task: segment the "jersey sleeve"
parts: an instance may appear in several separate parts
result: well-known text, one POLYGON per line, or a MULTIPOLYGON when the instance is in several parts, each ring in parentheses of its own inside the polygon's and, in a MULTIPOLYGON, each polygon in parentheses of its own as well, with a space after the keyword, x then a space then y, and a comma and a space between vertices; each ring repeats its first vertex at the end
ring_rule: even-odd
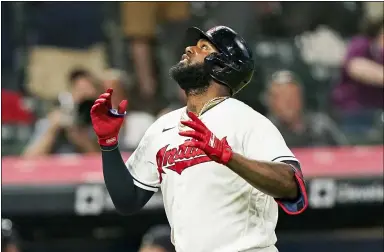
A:
POLYGON ((260 161, 275 162, 282 162, 290 165, 294 173, 294 177, 298 186, 299 192, 299 197, 295 200, 275 199, 281 208, 287 213, 292 215, 299 214, 307 208, 308 202, 305 182, 304 180, 299 161, 288 147, 283 137, 277 128, 269 120, 265 118, 265 120, 260 123, 252 125, 248 132, 245 136, 246 136, 244 149, 245 155, 248 158, 260 161))
POLYGON ((157 126, 155 121, 155 124, 151 125, 145 133, 138 146, 126 162, 126 166, 132 176, 134 180, 134 184, 139 187, 146 190, 157 192, 160 186, 160 182, 156 164, 156 156, 153 150, 153 139, 157 132, 157 126))

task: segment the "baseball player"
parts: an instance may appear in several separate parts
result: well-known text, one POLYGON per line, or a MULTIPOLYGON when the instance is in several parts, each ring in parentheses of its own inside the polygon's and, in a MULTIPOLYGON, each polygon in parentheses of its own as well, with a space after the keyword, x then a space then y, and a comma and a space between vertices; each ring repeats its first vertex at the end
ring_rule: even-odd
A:
POLYGON ((164 115, 149 127, 137 148, 125 164, 118 149, 118 133, 123 121, 127 103, 124 99, 115 110, 111 105, 112 90, 110 89, 96 100, 91 112, 94 129, 98 137, 102 152, 103 172, 106 186, 118 211, 128 214, 137 212, 147 203, 154 193, 161 189, 166 213, 171 227, 171 238, 177 252, 277 252, 275 229, 278 217, 278 204, 286 213, 294 215, 303 212, 307 206, 307 196, 304 181, 299 162, 291 152, 277 128, 266 118, 245 104, 231 97, 249 83, 253 75, 254 63, 251 51, 244 40, 231 29, 224 26, 218 26, 204 32, 197 28, 189 28, 187 32, 185 53, 177 64, 170 69, 170 75, 187 94, 187 106, 164 115))

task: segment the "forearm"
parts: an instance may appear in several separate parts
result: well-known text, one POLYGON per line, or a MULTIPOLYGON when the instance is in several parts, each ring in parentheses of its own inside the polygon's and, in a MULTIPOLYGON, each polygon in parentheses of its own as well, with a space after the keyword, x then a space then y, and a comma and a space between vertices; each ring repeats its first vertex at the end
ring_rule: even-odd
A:
POLYGON ((41 136, 39 140, 36 141, 27 147, 23 154, 24 157, 34 157, 46 155, 51 153, 52 147, 55 141, 57 135, 58 129, 52 128, 50 128, 45 134, 41 136))
POLYGON ((380 87, 384 86, 384 71, 383 66, 376 63, 370 60, 362 58, 357 58, 352 60, 350 60, 352 61, 348 64, 347 69, 351 77, 358 81, 360 81, 368 85, 378 86, 380 87))
POLYGON ((227 166, 253 186, 259 190, 275 198, 294 199, 298 197, 299 189, 295 179, 295 175, 291 166, 283 163, 263 162, 249 159, 237 153, 233 153, 233 155, 227 166))
POLYGON ((133 180, 133 178, 130 173, 126 167, 119 150, 117 146, 112 147, 102 147, 102 159, 104 180, 108 191, 115 206, 118 211, 123 214, 130 214, 134 213, 138 211, 146 204, 153 194, 153 192, 146 191, 135 186, 133 180))

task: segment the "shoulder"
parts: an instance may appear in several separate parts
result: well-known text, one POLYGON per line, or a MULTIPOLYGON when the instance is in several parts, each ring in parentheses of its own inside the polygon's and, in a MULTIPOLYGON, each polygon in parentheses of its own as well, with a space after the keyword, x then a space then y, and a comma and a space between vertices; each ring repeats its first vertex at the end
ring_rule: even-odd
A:
POLYGON ((270 120, 265 116, 258 112, 248 105, 243 102, 233 98, 230 98, 229 102, 227 103, 227 107, 230 113, 234 115, 236 119, 243 120, 244 120, 251 123, 266 124, 272 124, 270 120))
POLYGON ((259 119, 264 116, 243 102, 234 98, 230 98, 225 102, 223 104, 223 109, 228 113, 234 116, 239 119, 251 119, 249 118, 255 119, 259 119))
POLYGON ((180 119, 183 110, 184 112, 185 108, 185 107, 178 109, 167 113, 161 116, 152 124, 148 130, 149 135, 150 134, 154 134, 162 132, 162 131, 164 128, 165 127, 172 127, 176 125, 180 119))
POLYGON ((273 131, 277 129, 271 120, 243 102, 233 98, 230 98, 226 105, 225 109, 227 114, 232 116, 229 118, 238 124, 244 125, 243 129, 246 131, 258 131, 262 132, 265 130, 273 131))
POLYGON ((182 108, 177 109, 167 113, 159 117, 156 122, 157 123, 160 125, 160 123, 163 127, 167 122, 177 121, 179 120, 181 115, 184 110, 185 112, 186 107, 182 107, 182 108))

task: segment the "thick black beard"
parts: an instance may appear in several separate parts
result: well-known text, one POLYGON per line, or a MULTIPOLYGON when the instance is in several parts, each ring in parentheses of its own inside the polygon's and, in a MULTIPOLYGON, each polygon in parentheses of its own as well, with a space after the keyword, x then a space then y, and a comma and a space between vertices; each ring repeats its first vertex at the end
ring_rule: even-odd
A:
POLYGON ((180 62, 179 63, 170 68, 169 72, 171 76, 179 85, 186 93, 187 96, 198 95, 206 92, 210 84, 211 77, 204 67, 204 63, 199 64, 189 65, 184 63, 180 62))

